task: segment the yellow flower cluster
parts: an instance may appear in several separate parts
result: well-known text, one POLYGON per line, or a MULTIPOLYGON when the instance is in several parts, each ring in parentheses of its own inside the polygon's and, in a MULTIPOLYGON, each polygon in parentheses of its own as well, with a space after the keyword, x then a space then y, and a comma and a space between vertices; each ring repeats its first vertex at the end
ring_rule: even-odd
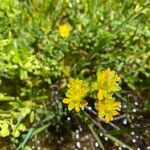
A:
POLYGON ((58 29, 60 36, 65 38, 69 37, 71 29, 71 25, 70 27, 69 23, 62 23, 64 24, 60 24, 58 28, 58 29))
POLYGON ((119 105, 120 107, 120 102, 116 102, 115 100, 116 99, 112 97, 114 93, 120 90, 119 84, 120 78, 114 71, 112 71, 108 68, 107 70, 100 72, 97 73, 97 82, 93 83, 92 87, 96 90, 98 90, 97 99, 96 108, 98 111, 98 116, 104 118, 105 122, 107 123, 113 119, 113 116, 120 114, 117 112, 120 110, 119 105))
POLYGON ((63 103, 68 104, 69 104, 68 106, 68 110, 70 110, 75 109, 77 113, 78 112, 79 112, 81 107, 81 110, 82 108, 83 110, 86 105, 87 105, 87 101, 85 100, 84 99, 84 98, 88 92, 89 90, 87 86, 85 84, 83 80, 75 79, 71 79, 70 81, 69 88, 66 94, 66 97, 68 98, 64 98, 63 103))
MULTIPOLYGON (((105 122, 107 123, 113 119, 113 116, 118 115, 120 110, 120 102, 115 101, 115 97, 114 99, 113 96, 114 92, 116 92, 120 90, 119 84, 120 78, 115 72, 110 70, 111 69, 107 69, 107 70, 100 72, 97 73, 97 81, 93 83, 91 87, 91 91, 96 91, 97 95, 97 100, 95 104, 96 109, 98 112, 98 116, 104 118, 105 122)), ((64 98, 63 103, 68 104, 68 110, 76 109, 74 110, 77 112, 79 112, 81 107, 82 110, 88 104, 86 100, 85 101, 85 97, 89 91, 89 89, 83 80, 75 79, 71 79, 70 81, 69 88, 66 94, 66 97, 68 98, 64 98)))
POLYGON ((120 89, 118 82, 120 81, 120 77, 117 75, 116 75, 115 71, 111 71, 108 67, 108 69, 101 72, 98 72, 97 75, 97 82, 94 82, 92 86, 94 90, 98 90, 98 92, 97 96, 99 100, 102 100, 104 98, 110 98, 108 97, 112 96, 113 93, 119 91, 120 89))
POLYGON ((110 99, 106 99, 103 101, 97 102, 96 104, 96 108, 98 111, 98 116, 104 118, 105 122, 107 123, 112 120, 113 120, 113 116, 117 115, 120 113, 117 111, 120 111, 119 105, 121 104, 120 102, 116 102, 114 98, 111 97, 110 99))

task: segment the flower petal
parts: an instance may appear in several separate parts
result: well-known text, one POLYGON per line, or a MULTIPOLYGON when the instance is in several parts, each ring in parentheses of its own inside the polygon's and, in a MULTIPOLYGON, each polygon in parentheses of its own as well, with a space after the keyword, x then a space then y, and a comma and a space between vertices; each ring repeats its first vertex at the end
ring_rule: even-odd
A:
POLYGON ((64 98, 63 101, 63 103, 68 104, 72 101, 71 100, 67 98, 64 98))
POLYGON ((101 100, 105 97, 104 96, 105 91, 100 89, 99 90, 97 96, 99 100, 101 100))
POLYGON ((82 100, 81 103, 81 105, 86 106, 88 104, 86 100, 82 100))
POLYGON ((76 105, 75 107, 75 111, 78 112, 80 111, 80 109, 79 105, 76 105))

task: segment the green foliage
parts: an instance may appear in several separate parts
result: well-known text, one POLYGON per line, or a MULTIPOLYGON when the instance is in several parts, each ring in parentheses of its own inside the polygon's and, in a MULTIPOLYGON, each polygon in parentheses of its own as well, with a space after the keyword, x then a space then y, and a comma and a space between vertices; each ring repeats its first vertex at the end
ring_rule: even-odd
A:
MULTIPOLYGON (((51 91, 50 86, 58 83, 58 90, 62 89, 66 86, 66 82, 59 84, 60 79, 67 79, 71 77, 90 80, 97 70, 101 70, 108 67, 118 72, 121 76, 123 88, 135 90, 147 89, 150 82, 150 27, 149 23, 150 19, 150 5, 149 0, 125 1, 117 1, 113 0, 109 1, 101 0, 0 0, 0 103, 2 104, 0 108, 0 128, 1 126, 0 136, 5 137, 10 135, 18 138, 22 132, 27 132, 25 142, 22 143, 23 147, 32 134, 32 125, 40 119, 46 116, 51 112, 55 116, 55 115, 60 119, 63 112, 62 106, 63 92, 60 95, 60 101, 61 109, 52 108, 52 103, 57 104, 50 99, 50 108, 47 107, 44 100, 48 99, 51 91), (64 25, 68 24, 70 28, 66 36, 61 36, 59 32, 60 25, 64 25)), ((44 128, 39 127, 38 133, 50 125, 45 121, 43 121, 44 128)), ((55 122, 55 117, 49 120, 55 122)), ((118 88, 113 91, 120 90, 118 88)))
MULTIPOLYGON (((23 101, 17 100, 15 101, 9 102, 9 104, 10 106, 8 110, 8 106, 7 105, 7 110, 0 109, 0 118, 1 116, 0 125, 1 129, 0 134, 0 136, 5 137, 11 135, 16 138, 20 136, 21 132, 22 132, 26 131, 26 127, 23 122, 27 119, 32 123, 34 120, 34 112, 38 106, 34 103, 30 101, 23 101), (10 109, 11 108, 12 106, 12 109, 10 109)), ((10 99, 11 98, 3 95, 3 99, 0 100, 6 100, 10 100, 10 99), (8 99, 5 98, 10 98, 8 99)), ((13 98, 12 100, 14 100, 13 98)), ((27 125, 29 125, 28 123, 27 125)))

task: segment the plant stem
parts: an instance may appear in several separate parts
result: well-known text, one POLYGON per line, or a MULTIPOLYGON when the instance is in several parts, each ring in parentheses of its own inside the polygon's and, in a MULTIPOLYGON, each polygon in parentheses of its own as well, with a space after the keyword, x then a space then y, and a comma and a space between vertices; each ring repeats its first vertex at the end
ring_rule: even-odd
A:
POLYGON ((121 141, 115 137, 107 133, 108 132, 104 129, 100 123, 101 122, 98 122, 92 118, 91 119, 90 115, 88 115, 85 111, 85 115, 91 120, 93 124, 97 126, 103 133, 104 135, 113 141, 118 143, 119 144, 121 145, 119 146, 125 147, 130 150, 134 150, 132 148, 121 141))
POLYGON ((99 137, 95 131, 94 130, 92 125, 91 124, 87 126, 89 127, 89 128, 94 137, 95 138, 102 149, 105 150, 105 149, 99 137))
POLYGON ((22 149, 23 149, 25 145, 30 138, 32 134, 33 130, 33 128, 29 129, 29 130, 26 136, 25 137, 24 141, 21 143, 20 144, 18 148, 17 149, 17 150, 22 149))

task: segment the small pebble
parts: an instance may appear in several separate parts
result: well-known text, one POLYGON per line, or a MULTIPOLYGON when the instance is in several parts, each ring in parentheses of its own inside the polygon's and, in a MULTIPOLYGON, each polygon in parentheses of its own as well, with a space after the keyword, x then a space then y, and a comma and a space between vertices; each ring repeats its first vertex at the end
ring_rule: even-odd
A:
POLYGON ((87 136, 86 134, 85 139, 87 139, 88 141, 89 137, 88 134, 87 136))
POLYGON ((131 135, 135 135, 135 132, 131 132, 131 135))
POLYGON ((101 138, 103 135, 103 133, 100 133, 101 138))
POLYGON ((108 137, 105 137, 105 141, 108 141, 108 137))
POLYGON ((72 119, 69 117, 67 117, 67 120, 70 121, 72 119))
POLYGON ((147 146, 147 149, 150 150, 150 146, 147 146))
POLYGON ((135 108, 131 111, 136 112, 137 110, 135 108))
POLYGON ((96 147, 100 146, 99 145, 96 141, 95 146, 96 147))
POLYGON ((131 141, 134 143, 137 141, 134 139, 131 141))
POLYGON ((137 106, 139 105, 138 102, 135 102, 134 105, 137 106))
POLYGON ((37 150, 41 150, 41 147, 38 147, 37 150))
POLYGON ((79 139, 79 134, 76 134, 76 139, 79 139))
POLYGON ((79 130, 76 130, 76 133, 79 134, 79 130))
POLYGON ((92 107, 89 106, 88 109, 91 110, 92 110, 92 107))
POLYGON ((123 105, 123 108, 127 108, 127 105, 123 105))
POLYGON ((81 146, 80 142, 77 142, 76 144, 79 149, 81 146))
POLYGON ((127 119, 124 119, 123 122, 124 125, 128 124, 127 123, 127 119))

